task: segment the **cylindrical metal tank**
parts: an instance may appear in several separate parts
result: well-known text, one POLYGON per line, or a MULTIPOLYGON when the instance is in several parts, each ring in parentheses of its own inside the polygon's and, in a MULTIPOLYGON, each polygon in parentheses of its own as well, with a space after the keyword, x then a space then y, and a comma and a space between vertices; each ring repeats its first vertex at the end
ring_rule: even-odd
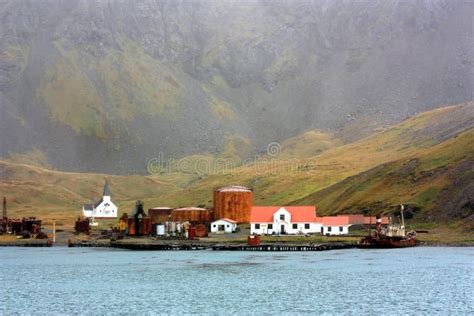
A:
POLYGON ((250 214, 253 203, 253 193, 251 189, 241 186, 229 186, 214 190, 214 220, 225 218, 228 218, 236 221, 239 223, 248 223, 250 220, 250 214))
POLYGON ((191 207, 183 208, 173 209, 171 215, 171 220, 174 222, 180 222, 203 223, 207 223, 212 221, 211 211, 205 208, 191 207))
POLYGON ((167 221, 169 221, 172 209, 169 207, 156 207, 148 209, 148 213, 149 217, 151 217, 151 220, 153 224, 158 223, 163 223, 167 221))
POLYGON ((156 225, 156 235, 159 236, 164 236, 165 234, 165 225, 163 225, 159 224, 161 225, 156 225))
POLYGON ((146 236, 151 234, 151 218, 149 217, 143 217, 141 220, 141 226, 142 226, 139 233, 146 236))
POLYGON ((135 223, 135 219, 133 218, 128 218, 127 221, 127 225, 128 229, 127 230, 127 234, 130 236, 135 236, 136 234, 135 223))

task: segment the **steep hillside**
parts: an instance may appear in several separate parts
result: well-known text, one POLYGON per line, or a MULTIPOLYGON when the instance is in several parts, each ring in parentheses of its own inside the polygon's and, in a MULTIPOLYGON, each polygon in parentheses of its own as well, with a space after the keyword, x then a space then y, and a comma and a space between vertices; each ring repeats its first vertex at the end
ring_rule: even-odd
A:
MULTIPOLYGON (((226 174, 214 174, 197 180, 178 194, 172 194, 163 198, 148 200, 153 204, 171 204, 178 201, 183 205, 192 204, 211 204, 210 190, 214 187, 231 183, 238 183, 253 187, 256 193, 255 200, 256 205, 265 205, 291 203, 308 203, 320 206, 320 210, 326 214, 355 208, 373 206, 382 201, 388 210, 402 199, 412 202, 418 199, 414 204, 425 212, 453 214, 464 207, 458 203, 450 212, 440 210, 441 200, 436 197, 422 198, 433 191, 448 192, 443 196, 458 195, 458 202, 465 201, 470 186, 474 182, 469 171, 472 167, 472 130, 474 126, 474 103, 460 105, 447 107, 423 113, 365 139, 354 143, 329 149, 314 157, 303 159, 280 160, 276 157, 270 161, 265 158, 236 169, 226 174), (355 204, 353 208, 345 207, 346 200, 349 206, 352 198, 357 200, 358 194, 342 199, 337 194, 326 199, 317 200, 324 194, 324 189, 364 172, 376 172, 382 168, 394 168, 398 165, 402 165, 408 161, 419 161, 418 173, 430 174, 433 168, 446 167, 448 171, 439 183, 433 183, 432 191, 429 181, 406 187, 397 191, 380 191, 378 196, 369 190, 363 203, 355 204), (457 181, 467 184, 466 188, 452 188, 449 181, 455 177, 459 177, 457 181), (381 198, 384 193, 387 200, 381 198)), ((394 177, 379 177, 387 185, 398 185, 394 182, 394 177)), ((383 169, 379 175, 386 174, 383 169)), ((365 190, 361 190, 360 194, 365 194, 365 190)))
POLYGON ((472 5, 464 0, 396 1, 212 1, 156 1, 48 0, 44 1, 0 0, 0 156, 25 155, 35 150, 42 153, 50 166, 59 170, 122 174, 146 173, 148 160, 162 152, 167 159, 195 154, 218 155, 226 151, 225 136, 235 136, 250 140, 248 156, 260 152, 271 142, 284 140, 310 130, 334 133, 346 143, 357 140, 410 115, 446 104, 461 103, 472 99, 472 5))
POLYGON ((7 198, 9 214, 21 216, 40 216, 46 219, 53 218, 60 221, 64 220, 71 222, 81 214, 82 204, 87 203, 92 203, 100 199, 104 182, 108 179, 114 200, 122 211, 128 211, 136 200, 146 197, 156 197, 179 191, 181 186, 185 186, 187 182, 184 176, 172 175, 165 177, 123 176, 116 176, 101 174, 73 173, 54 171, 29 165, 0 161, 0 192, 7 198))
MULTIPOLYGON (((0 162, 1 192, 8 197, 11 211, 15 214, 52 216, 51 214, 70 220, 80 213, 81 204, 98 197, 105 178, 109 178, 114 200, 118 202, 121 211, 129 211, 136 199, 143 199, 146 206, 166 206, 212 205, 212 189, 218 186, 240 184, 252 187, 255 192, 255 205, 285 204, 309 204, 318 206, 320 214, 375 210, 387 212, 395 209, 400 202, 410 205, 409 212, 417 218, 438 221, 446 219, 472 219, 474 173, 474 102, 437 109, 423 113, 369 137, 350 144, 333 146, 315 156, 299 159, 284 156, 286 146, 282 146, 282 158, 277 154, 260 156, 257 160, 229 168, 213 169, 216 156, 200 155, 186 157, 185 164, 177 160, 169 170, 156 168, 153 176, 109 176, 102 174, 67 173, 4 161, 0 162)), ((308 149, 294 141, 299 140, 304 141, 309 137, 307 132, 282 144, 295 144, 294 148, 305 148, 302 154, 320 150, 322 145, 317 142, 306 142, 308 149)), ((246 141, 234 138, 229 144, 241 146, 246 141)), ((229 153, 235 154, 234 147, 230 145, 229 153)), ((334 138, 322 137, 324 146, 326 140, 334 138)))
POLYGON ((474 145, 474 127, 454 137, 407 158, 379 165, 369 170, 347 178, 337 183, 295 202, 296 205, 317 204, 321 214, 328 214, 358 212, 363 211, 369 213, 381 212, 386 213, 398 210, 400 203, 407 205, 407 216, 427 220, 467 219, 474 226, 474 145))

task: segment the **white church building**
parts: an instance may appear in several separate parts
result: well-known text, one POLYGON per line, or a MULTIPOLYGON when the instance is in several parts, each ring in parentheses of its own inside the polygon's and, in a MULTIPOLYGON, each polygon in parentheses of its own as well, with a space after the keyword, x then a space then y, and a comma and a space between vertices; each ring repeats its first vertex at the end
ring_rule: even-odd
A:
POLYGON ((117 218, 118 210, 117 206, 111 201, 109 186, 107 180, 104 186, 103 195, 102 199, 101 199, 94 204, 83 204, 83 214, 86 218, 101 219, 117 218))

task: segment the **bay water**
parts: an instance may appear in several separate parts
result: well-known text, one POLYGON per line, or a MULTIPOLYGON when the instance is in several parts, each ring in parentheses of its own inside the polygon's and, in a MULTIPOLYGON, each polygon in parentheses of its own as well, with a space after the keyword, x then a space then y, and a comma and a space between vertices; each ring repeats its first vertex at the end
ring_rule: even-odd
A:
POLYGON ((94 315, 111 314, 352 314, 437 314, 474 315, 474 248, 425 247, 385 250, 341 250, 317 252, 228 252, 206 251, 133 251, 97 248, 8 248, 0 248, 0 314, 90 314, 94 315))

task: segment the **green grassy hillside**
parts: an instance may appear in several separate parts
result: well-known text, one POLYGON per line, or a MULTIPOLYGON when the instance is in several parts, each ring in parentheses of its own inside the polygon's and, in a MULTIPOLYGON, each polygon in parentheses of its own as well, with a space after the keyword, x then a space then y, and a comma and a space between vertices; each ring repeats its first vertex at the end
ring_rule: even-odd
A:
MULTIPOLYGON (((344 145, 330 136, 310 133, 309 143, 307 133, 283 143, 281 156, 262 155, 259 159, 225 169, 208 169, 209 173, 195 172, 183 172, 176 166, 167 172, 160 170, 153 176, 111 176, 100 174, 70 173, 54 171, 17 163, 2 161, 0 167, 2 177, 1 192, 9 198, 9 206, 14 214, 55 214, 70 219, 80 214, 80 205, 99 197, 105 177, 109 179, 113 198, 118 204, 122 211, 129 211, 136 199, 143 199, 146 207, 161 206, 212 205, 212 189, 218 186, 233 184, 247 185, 255 190, 255 205, 286 204, 317 204, 320 214, 376 210, 386 212, 394 210, 400 202, 410 205, 410 211, 416 218, 435 221, 472 218, 472 209, 474 157, 474 102, 422 113, 376 134, 353 143, 344 145), (320 154, 306 158, 307 153, 317 152, 324 148, 320 154)), ((240 138, 233 138, 227 141, 229 157, 233 157, 248 147, 248 142, 240 138)), ((186 158, 200 166, 214 163, 216 156, 198 155, 186 158)))

